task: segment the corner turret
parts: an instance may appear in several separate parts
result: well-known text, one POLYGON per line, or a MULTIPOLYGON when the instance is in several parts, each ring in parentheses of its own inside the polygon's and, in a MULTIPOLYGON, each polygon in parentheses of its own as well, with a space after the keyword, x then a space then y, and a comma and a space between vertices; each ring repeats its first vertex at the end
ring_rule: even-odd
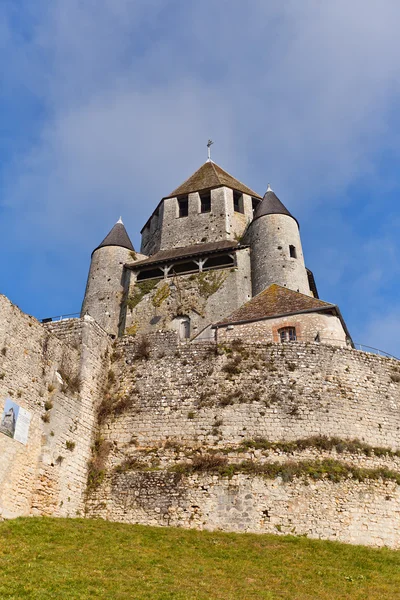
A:
POLYGON ((108 333, 113 336, 117 336, 120 318, 121 306, 124 289, 124 264, 132 260, 135 255, 135 251, 121 218, 120 218, 101 243, 92 253, 91 262, 86 289, 81 311, 81 316, 88 314, 93 317, 100 326, 108 333))
POLYGON ((298 222, 295 218, 283 204, 269 185, 262 201, 256 209, 250 228, 251 262, 253 297, 272 285, 276 284, 309 296, 313 295, 310 289, 308 274, 305 267, 298 222))

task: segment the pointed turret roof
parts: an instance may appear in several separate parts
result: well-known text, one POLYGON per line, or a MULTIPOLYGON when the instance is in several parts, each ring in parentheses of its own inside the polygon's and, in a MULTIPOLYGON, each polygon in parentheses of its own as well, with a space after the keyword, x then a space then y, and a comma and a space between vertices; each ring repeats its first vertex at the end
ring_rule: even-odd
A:
POLYGON ((254 321, 304 312, 319 312, 322 310, 336 310, 337 306, 276 284, 272 284, 268 288, 257 295, 234 312, 228 317, 215 325, 219 326, 244 322, 254 321))
POLYGON ((253 221, 260 217, 267 215, 274 214, 281 214, 286 215, 291 217, 298 223, 297 219, 293 216, 279 199, 268 184, 268 187, 262 201, 259 205, 254 215, 253 221))
POLYGON ((239 181, 211 160, 208 160, 182 184, 167 196, 164 198, 169 198, 209 189, 225 186, 257 198, 261 198, 261 196, 239 181))
POLYGON ((123 223, 121 217, 120 217, 116 224, 115 224, 111 230, 98 247, 96 247, 92 254, 100 248, 107 246, 117 246, 125 248, 134 251, 134 248, 123 223))

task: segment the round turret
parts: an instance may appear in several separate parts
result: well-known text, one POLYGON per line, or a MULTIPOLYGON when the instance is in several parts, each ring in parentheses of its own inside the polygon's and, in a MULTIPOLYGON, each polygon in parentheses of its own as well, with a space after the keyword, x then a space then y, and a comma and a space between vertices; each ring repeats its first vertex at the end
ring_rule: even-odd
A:
POLYGON ((307 272, 305 267, 299 230, 298 222, 285 207, 269 186, 257 209, 250 227, 251 263, 253 296, 260 293, 272 284, 277 284, 310 296, 314 295, 310 290, 307 272))
POLYGON ((86 289, 81 311, 81 316, 88 314, 93 317, 100 326, 111 335, 117 336, 120 318, 121 305, 124 289, 123 275, 124 271, 124 264, 132 261, 133 245, 120 218, 101 244, 93 251, 86 289))

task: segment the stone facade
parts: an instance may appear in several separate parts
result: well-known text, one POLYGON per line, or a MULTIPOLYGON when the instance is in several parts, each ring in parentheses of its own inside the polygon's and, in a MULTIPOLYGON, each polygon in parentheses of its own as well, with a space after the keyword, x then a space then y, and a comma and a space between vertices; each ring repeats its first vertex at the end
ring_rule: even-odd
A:
POLYGON ((112 395, 125 398, 126 411, 115 415, 111 412, 100 432, 111 448, 106 464, 106 477, 101 487, 91 493, 88 503, 88 514, 118 521, 224 530, 306 534, 310 536, 356 543, 400 547, 399 486, 395 481, 378 478, 360 481, 351 477, 331 482, 329 471, 317 481, 309 477, 295 477, 289 481, 281 477, 267 478, 256 474, 236 473, 229 477, 213 472, 186 473, 179 470, 179 464, 190 464, 198 456, 217 455, 233 465, 245 460, 257 465, 280 462, 282 466, 303 461, 330 461, 372 471, 380 468, 399 474, 400 462, 398 362, 345 348, 301 343, 240 345, 180 344, 173 332, 150 335, 147 361, 137 352, 143 340, 125 337, 116 346, 118 357, 112 368, 118 375, 112 395), (329 451, 313 447, 313 440, 322 439, 354 440, 379 449, 366 454, 333 449, 329 451), (266 440, 277 443, 310 440, 310 447, 297 451, 291 448, 265 451, 249 448, 245 440, 266 440), (388 454, 378 448, 388 448, 388 454))
POLYGON ((51 331, 31 317, 25 315, 4 296, 0 296, 0 409, 3 409, 5 399, 9 398, 32 414, 27 445, 0 434, 0 518, 34 514, 64 516, 83 515, 87 474, 87 465, 91 452, 91 446, 96 423, 96 408, 103 382, 103 357, 109 342, 108 337, 92 319, 62 321, 51 326, 51 331))
POLYGON ((180 343, 176 330, 125 336, 115 343, 91 317, 43 325, 18 310, 5 298, 0 296, 0 399, 9 397, 32 414, 27 446, 0 433, 0 517, 5 518, 27 515, 73 516, 83 514, 126 522, 226 530, 305 534, 310 536, 366 544, 400 547, 400 521, 398 512, 400 473, 400 363, 346 348, 312 343, 244 343, 237 339, 218 343, 180 343), (98 484, 86 487, 89 467, 98 461, 98 484), (308 472, 287 478, 284 471, 305 463, 308 472), (347 475, 331 481, 338 464, 350 469, 347 475), (280 464, 284 473, 266 476, 260 471, 280 464), (206 467, 197 472, 190 469, 199 458, 206 461, 206 467), (226 465, 226 473, 213 470, 215 459, 226 465), (327 471, 316 478, 312 475, 321 463, 327 471), (320 440, 335 440, 333 449, 322 446, 320 440), (100 446, 105 449, 101 460, 96 454, 100 446))
POLYGON ((106 246, 96 249, 92 256, 84 299, 81 311, 81 316, 88 314, 93 317, 100 326, 108 333, 115 335, 117 334, 120 320, 121 304, 124 292, 125 280, 126 273, 123 266, 128 262, 132 262, 131 252, 126 248, 115 246, 106 246))
POLYGON ((187 246, 199 243, 203 243, 240 238, 243 234, 253 215, 252 198, 246 194, 242 194, 239 203, 240 211, 234 211, 233 190, 227 187, 221 187, 210 190, 211 200, 210 211, 202 213, 199 191, 188 194, 188 216, 179 217, 179 210, 178 197, 168 198, 163 200, 142 231, 142 239, 141 252, 149 256, 161 250, 187 246))
POLYGON ((175 328, 175 320, 181 316, 187 316, 190 321, 190 338, 195 337, 212 322, 220 320, 228 315, 251 298, 251 281, 249 275, 250 264, 249 249, 245 248, 235 252, 236 260, 236 266, 228 269, 219 269, 196 274, 184 275, 158 280, 146 280, 137 284, 134 272, 130 272, 131 278, 126 300, 127 308, 126 312, 125 333, 144 333, 175 328))
POLYGON ((293 217, 282 214, 270 214, 259 218, 252 222, 250 232, 252 252, 252 270, 253 296, 258 294, 274 283, 307 295, 312 295, 305 266, 298 224, 293 217), (293 248, 292 252, 296 256, 291 256, 291 248, 293 248))
POLYGON ((302 313, 277 318, 273 318, 246 323, 230 325, 216 328, 216 337, 217 341, 222 343, 231 341, 239 338, 245 341, 251 340, 254 342, 280 342, 279 330, 283 328, 295 328, 297 341, 312 342, 318 340, 322 343, 336 346, 347 346, 346 335, 340 320, 337 316, 330 314, 313 312, 315 313, 302 313))

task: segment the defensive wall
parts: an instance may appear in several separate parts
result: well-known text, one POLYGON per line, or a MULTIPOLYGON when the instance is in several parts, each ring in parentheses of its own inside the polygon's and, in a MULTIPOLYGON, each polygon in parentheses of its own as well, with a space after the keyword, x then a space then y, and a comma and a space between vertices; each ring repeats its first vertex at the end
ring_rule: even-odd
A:
POLYGON ((23 313, 4 296, 0 296, 0 408, 2 412, 7 398, 29 412, 31 419, 26 445, 0 433, 0 518, 9 518, 24 515, 76 516, 83 513, 87 478, 87 470, 96 421, 96 407, 101 395, 109 338, 91 318, 69 320, 44 326, 35 319, 23 313))
POLYGON ((32 415, 27 444, 0 434, 0 519, 22 515, 91 516, 126 522, 226 530, 300 534, 355 543, 400 547, 400 362, 346 348, 314 343, 255 344, 232 340, 221 343, 180 343, 174 331, 125 336, 115 342, 89 317, 43 325, 0 296, 0 399, 11 399, 32 415))
POLYGON ((299 534, 363 544, 400 546, 400 374, 398 361, 343 348, 314 343, 256 344, 179 344, 173 331, 136 339, 129 335, 119 340, 113 352, 109 388, 102 407, 99 445, 101 457, 87 506, 88 514, 118 521, 224 530, 299 534))

